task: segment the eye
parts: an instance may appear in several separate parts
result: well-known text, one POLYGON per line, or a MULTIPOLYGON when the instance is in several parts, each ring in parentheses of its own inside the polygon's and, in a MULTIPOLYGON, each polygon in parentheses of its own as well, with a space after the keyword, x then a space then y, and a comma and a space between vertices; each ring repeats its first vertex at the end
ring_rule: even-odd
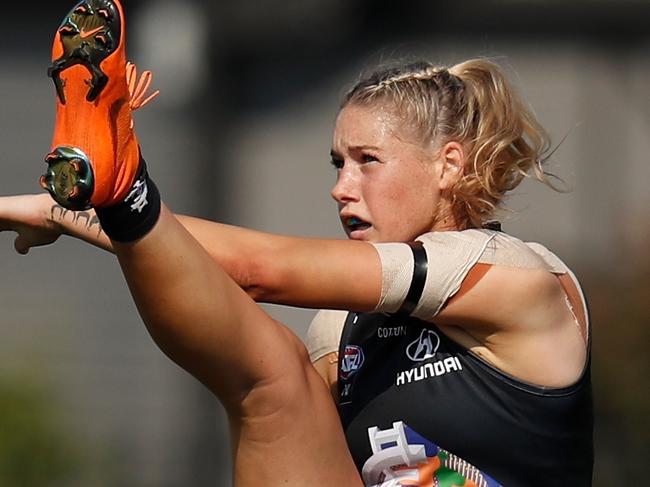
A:
POLYGON ((344 160, 339 158, 332 157, 330 162, 334 168, 335 168, 338 170, 342 169, 342 168, 344 164, 344 160))
POLYGON ((371 154, 365 153, 363 154, 362 155, 362 160, 364 163, 377 162, 379 162, 378 161, 377 157, 371 154))

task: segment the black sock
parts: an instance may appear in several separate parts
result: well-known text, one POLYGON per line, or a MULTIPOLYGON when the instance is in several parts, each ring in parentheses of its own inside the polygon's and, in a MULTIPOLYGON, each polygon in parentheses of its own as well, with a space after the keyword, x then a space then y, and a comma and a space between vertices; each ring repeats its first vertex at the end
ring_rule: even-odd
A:
POLYGON ((160 194, 154 182, 149 178, 144 160, 141 155, 138 173, 131 190, 123 201, 110 207, 96 208, 97 216, 105 233, 113 240, 120 242, 130 242, 138 240, 147 234, 154 226, 158 220, 160 214, 161 204, 160 194))

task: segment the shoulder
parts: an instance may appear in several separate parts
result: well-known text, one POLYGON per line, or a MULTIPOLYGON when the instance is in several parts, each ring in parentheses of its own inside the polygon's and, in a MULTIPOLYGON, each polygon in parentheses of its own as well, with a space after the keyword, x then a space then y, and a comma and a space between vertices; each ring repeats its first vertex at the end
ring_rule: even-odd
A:
POLYGON ((458 231, 429 232, 418 237, 415 241, 422 244, 425 253, 416 255, 412 245, 404 243, 381 243, 373 244, 379 253, 382 269, 382 297, 375 311, 394 313, 400 309, 409 296, 412 302, 417 304, 410 314, 415 317, 425 319, 435 316, 447 300, 457 291, 469 271, 479 260, 486 248, 497 232, 479 229, 458 231))
POLYGON ((505 232, 486 229, 469 229, 461 231, 429 232, 420 236, 416 239, 422 242, 428 254, 429 258, 438 259, 452 256, 476 258, 475 263, 480 263, 530 269, 541 269, 560 274, 569 272, 569 268, 561 259, 542 244, 534 242, 527 242, 505 232))

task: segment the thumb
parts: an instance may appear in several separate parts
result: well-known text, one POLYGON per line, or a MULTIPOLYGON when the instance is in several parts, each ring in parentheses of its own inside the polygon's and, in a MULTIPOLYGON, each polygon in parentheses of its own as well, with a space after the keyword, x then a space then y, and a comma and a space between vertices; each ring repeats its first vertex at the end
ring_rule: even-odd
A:
POLYGON ((19 234, 16 238, 14 242, 15 251, 22 255, 26 255, 29 251, 31 246, 30 245, 29 241, 23 235, 19 234))

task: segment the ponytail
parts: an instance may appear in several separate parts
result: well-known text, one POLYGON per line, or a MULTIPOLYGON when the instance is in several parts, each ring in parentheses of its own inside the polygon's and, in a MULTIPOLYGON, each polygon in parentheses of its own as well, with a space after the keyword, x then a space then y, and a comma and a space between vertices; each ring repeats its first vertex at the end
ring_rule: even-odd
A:
POLYGON ((465 61, 450 68, 449 72, 461 79, 465 87, 465 109, 459 113, 457 133, 450 136, 467 143, 468 151, 466 155, 467 165, 464 176, 454 189, 458 204, 455 210, 468 215, 473 226, 478 226, 490 216, 501 202, 505 193, 517 187, 524 177, 531 173, 536 179, 549 184, 541 166, 550 147, 549 137, 531 111, 515 93, 500 68, 492 62, 482 59, 465 61))

